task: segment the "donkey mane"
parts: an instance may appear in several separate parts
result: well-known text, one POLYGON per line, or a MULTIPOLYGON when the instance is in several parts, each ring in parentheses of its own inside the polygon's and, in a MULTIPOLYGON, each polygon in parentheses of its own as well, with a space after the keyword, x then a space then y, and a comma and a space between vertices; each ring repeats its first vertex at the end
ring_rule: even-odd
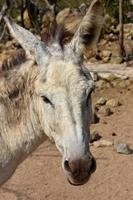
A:
POLYGON ((22 49, 18 49, 14 51, 9 58, 4 59, 2 62, 1 68, 0 70, 0 74, 3 72, 5 72, 9 70, 11 70, 20 65, 26 61, 26 54, 24 50, 22 49))
POLYGON ((1 78, 0 87, 0 103, 1 105, 5 105, 7 110, 10 114, 7 118, 8 123, 11 124, 17 125, 20 121, 24 114, 25 116, 28 105, 30 102, 30 100, 32 97, 34 89, 33 90, 34 85, 32 84, 36 78, 38 73, 37 74, 36 66, 34 65, 25 65, 26 71, 20 68, 18 69, 14 69, 5 72, 5 76, 1 78))
POLYGON ((64 24, 62 24, 58 26, 55 20, 54 20, 51 26, 48 30, 45 30, 45 31, 41 37, 41 40, 48 45, 52 45, 50 44, 54 41, 56 41, 61 47, 63 51, 64 44, 67 37, 71 37, 72 35, 67 29, 64 24))
MULTIPOLYGON (((4 106, 8 102, 10 106, 11 107, 14 108, 15 104, 20 100, 19 98, 20 94, 23 98, 24 97, 26 84, 28 75, 27 71, 29 68, 29 74, 30 72, 29 78, 31 76, 32 79, 32 71, 33 71, 28 63, 26 62, 27 60, 26 54, 24 50, 20 49, 19 49, 15 51, 14 51, 11 56, 3 61, 0 71, 0 80, 1 78, 0 85, 0 104, 1 102, 4 106), (23 64, 23 67, 27 68, 27 70, 25 70, 25 73, 22 73, 23 69, 20 68, 21 64, 23 64), (12 107, 13 100, 14 99, 15 99, 15 103, 13 107, 12 107)), ((26 87, 30 89, 32 87, 26 87)), ((11 109, 9 108, 9 110, 13 110, 11 109)))

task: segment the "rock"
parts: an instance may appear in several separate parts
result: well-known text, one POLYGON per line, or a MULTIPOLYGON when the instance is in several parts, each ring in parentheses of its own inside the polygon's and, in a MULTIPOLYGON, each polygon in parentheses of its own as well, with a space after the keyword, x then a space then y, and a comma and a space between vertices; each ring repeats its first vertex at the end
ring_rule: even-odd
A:
POLYGON ((132 31, 130 32, 126 34, 125 33, 125 38, 127 38, 129 40, 133 40, 133 32, 132 31))
POLYGON ((110 59, 110 57, 103 57, 102 59, 104 63, 108 63, 110 59))
POLYGON ((122 89, 123 88, 127 88, 125 87, 130 86, 125 83, 127 82, 123 80, 121 81, 117 84, 117 87, 122 89))
POLYGON ((102 107, 101 107, 98 112, 99 115, 104 117, 109 116, 113 113, 112 112, 110 108, 106 106, 102 107))
POLYGON ((121 64, 122 62, 122 58, 120 57, 115 57, 115 63, 117 64, 121 64))
POLYGON ((110 109, 110 106, 112 108, 117 107, 121 105, 119 101, 116 99, 111 99, 106 102, 106 107, 107 105, 110 109))
POLYGON ((102 59, 104 62, 108 62, 110 59, 112 54, 111 51, 107 50, 103 50, 101 53, 100 57, 102 57, 102 59))
POLYGON ((102 140, 97 141, 93 143, 93 146, 98 147, 108 147, 113 146, 113 142, 112 141, 104 140, 100 139, 102 140))
POLYGON ((112 81, 113 86, 117 88, 122 88, 120 89, 126 88, 132 84, 132 80, 130 79, 127 78, 129 77, 124 77, 120 78, 115 79, 117 80, 112 81))
POLYGON ((121 64, 122 62, 122 58, 118 56, 112 56, 110 62, 112 64, 121 64))
POLYGON ((133 152, 133 150, 130 149, 128 145, 128 144, 125 143, 121 141, 116 141, 114 144, 114 149, 118 152, 116 153, 127 154, 125 155, 132 154, 133 152))
MULTIPOLYGON (((103 46, 107 44, 109 42, 103 38, 101 38, 100 43, 101 46, 103 46)), ((97 45, 99 45, 98 43, 97 45)))
POLYGON ((96 105, 105 105, 107 101, 107 98, 103 96, 101 97, 100 97, 96 103, 96 105))
POLYGON ((125 83, 127 87, 133 84, 133 80, 131 79, 127 79, 129 80, 125 80, 125 83))
POLYGON ((110 33, 111 31, 111 27, 115 24, 116 20, 112 17, 110 15, 106 14, 105 17, 104 29, 106 33, 110 33))
POLYGON ((119 78, 115 75, 113 74, 110 74, 106 79, 111 82, 117 79, 119 78))
POLYGON ((114 34, 117 35, 119 34, 119 32, 116 27, 117 26, 112 26, 111 29, 114 34))
POLYGON ((102 56, 105 57, 110 57, 112 55, 111 51, 107 50, 103 50, 102 52, 102 56))
MULTIPOLYGON (((130 33, 133 29, 133 24, 131 23, 126 23, 128 24, 124 24, 124 33, 130 33)), ((120 29, 120 25, 118 25, 117 28, 118 31, 120 29)))
POLYGON ((116 36, 112 33, 110 33, 108 37, 109 41, 114 41, 118 39, 117 36, 116 36))
POLYGON ((113 26, 112 25, 114 21, 114 19, 108 14, 106 14, 105 17, 105 23, 109 25, 109 26, 113 26))
POLYGON ((95 83, 96 88, 101 89, 105 88, 106 84, 107 83, 103 80, 100 80, 95 83))
POLYGON ((93 131, 90 135, 90 143, 94 143, 93 142, 101 139, 101 135, 96 131, 93 131))
POLYGON ((97 63, 97 59, 94 57, 93 57, 89 59, 89 62, 92 63, 97 63))

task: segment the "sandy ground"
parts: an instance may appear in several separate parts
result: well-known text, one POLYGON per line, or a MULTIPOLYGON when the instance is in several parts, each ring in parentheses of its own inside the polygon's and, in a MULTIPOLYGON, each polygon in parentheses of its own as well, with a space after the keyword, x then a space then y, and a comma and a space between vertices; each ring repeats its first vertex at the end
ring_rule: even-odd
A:
MULTIPOLYGON (((91 147, 91 149, 97 161, 97 170, 92 176, 88 183, 82 186, 73 186, 68 183, 65 177, 61 168, 61 158, 59 154, 54 145, 47 141, 42 145, 30 156, 19 166, 15 173, 12 177, 0 190, 0 200, 69 200, 133 200, 133 155, 124 155, 116 153, 113 147, 105 147, 101 148, 91 147)), ((113 89, 111 88, 102 90, 95 93, 93 98, 95 102, 99 97, 104 95, 109 98, 115 97, 119 99, 122 105, 114 109, 114 114, 101 120, 101 122, 95 125, 92 125, 91 129, 99 131, 103 138, 104 139, 112 140, 121 139, 129 144, 133 149, 133 85, 125 90, 123 89, 113 89), (112 133, 116 133, 116 136, 112 136, 112 133)))

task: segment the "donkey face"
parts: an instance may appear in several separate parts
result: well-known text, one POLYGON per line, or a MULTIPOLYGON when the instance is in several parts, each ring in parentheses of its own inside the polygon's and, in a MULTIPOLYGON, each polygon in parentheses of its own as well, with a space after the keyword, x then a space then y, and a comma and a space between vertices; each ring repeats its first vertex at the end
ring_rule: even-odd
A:
POLYGON ((98 37, 103 20, 103 9, 99 1, 100 0, 94 0, 91 5, 90 8, 81 23, 70 44, 66 45, 63 50, 59 45, 55 43, 49 48, 37 39, 33 34, 19 26, 5 17, 5 20, 12 34, 19 42, 26 51, 34 56, 38 65, 38 76, 35 83, 36 105, 36 110, 37 110, 41 125, 48 136, 54 140, 57 147, 62 154, 63 158, 62 165, 65 173, 70 183, 77 185, 82 184, 88 179, 95 166, 95 162, 89 150, 89 138, 88 131, 92 113, 91 106, 91 95, 94 85, 89 73, 83 65, 83 49, 85 44, 91 43, 98 37))
POLYGON ((58 61, 56 62, 51 62, 48 68, 47 73, 40 75, 36 83, 36 92, 38 96, 38 101, 37 105, 39 105, 40 120, 43 128, 48 136, 54 140, 57 147, 63 156, 63 160, 62 164, 65 172, 70 181, 75 184, 80 184, 87 178, 94 167, 94 164, 92 156, 89 150, 89 145, 88 134, 89 124, 91 121, 91 116, 92 112, 91 107, 91 93, 93 89, 93 82, 85 73, 80 67, 70 62, 67 63, 63 61, 58 61))

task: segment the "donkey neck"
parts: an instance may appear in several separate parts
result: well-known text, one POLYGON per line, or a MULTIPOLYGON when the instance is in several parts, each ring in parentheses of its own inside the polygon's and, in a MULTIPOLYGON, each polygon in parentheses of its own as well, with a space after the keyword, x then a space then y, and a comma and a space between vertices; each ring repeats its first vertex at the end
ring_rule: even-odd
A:
MULTIPOLYGON (((46 136, 42 130, 35 108, 35 100, 36 96, 34 93, 34 82, 36 78, 37 73, 34 69, 30 69, 31 71, 23 76, 19 71, 14 72, 11 77, 3 80, 3 88, 0 92, 0 145, 4 145, 5 151, 5 155, 8 148, 8 154, 12 157, 19 159, 18 162, 20 162, 41 143, 44 141, 46 136)), ((0 159, 0 163, 3 161, 0 159)))

